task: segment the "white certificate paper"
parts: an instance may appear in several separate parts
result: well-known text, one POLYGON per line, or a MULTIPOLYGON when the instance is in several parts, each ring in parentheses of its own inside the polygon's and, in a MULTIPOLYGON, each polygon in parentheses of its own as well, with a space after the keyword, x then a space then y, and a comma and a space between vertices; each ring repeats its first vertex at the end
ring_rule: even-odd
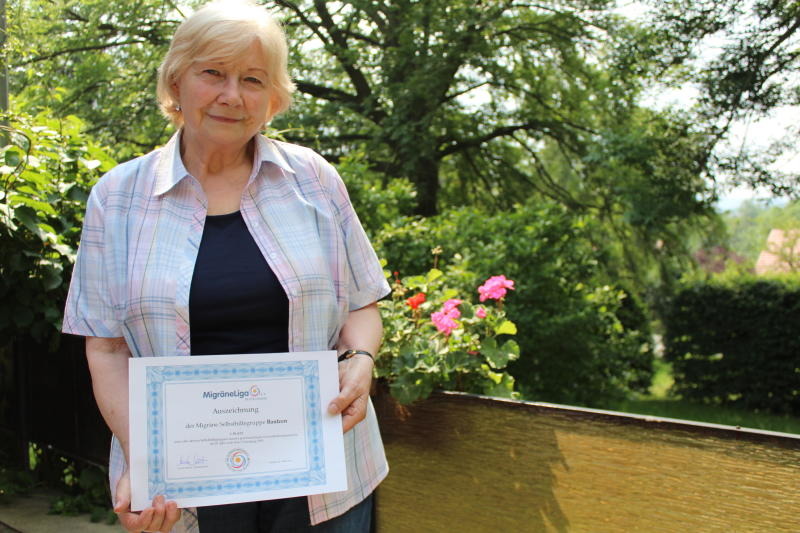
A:
POLYGON ((184 508, 291 497, 347 490, 341 415, 328 415, 327 406, 339 393, 336 352, 327 352, 131 358, 129 363, 130 467, 133 511, 149 507, 154 497, 160 494, 184 508))

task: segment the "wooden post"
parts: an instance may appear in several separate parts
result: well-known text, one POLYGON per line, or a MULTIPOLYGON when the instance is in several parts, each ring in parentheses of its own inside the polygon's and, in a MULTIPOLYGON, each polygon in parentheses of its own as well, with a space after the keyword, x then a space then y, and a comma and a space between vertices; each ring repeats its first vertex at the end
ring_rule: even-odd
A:
MULTIPOLYGON (((0 68, 0 113, 4 114, 8 109, 8 57, 6 53, 6 36, 7 32, 6 27, 6 0, 0 0, 0 53, 2 53, 2 65, 0 68)), ((4 145, 8 139, 7 131, 4 129, 9 125, 4 115, 0 120, 0 140, 4 145)))

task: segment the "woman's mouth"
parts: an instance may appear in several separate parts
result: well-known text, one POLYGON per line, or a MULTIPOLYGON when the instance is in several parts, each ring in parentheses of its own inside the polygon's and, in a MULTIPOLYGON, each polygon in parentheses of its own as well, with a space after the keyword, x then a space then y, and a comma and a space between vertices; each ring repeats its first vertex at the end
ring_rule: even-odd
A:
POLYGON ((216 121, 226 123, 233 123, 238 122, 243 119, 237 118, 227 117, 218 115, 208 114, 208 117, 216 121))

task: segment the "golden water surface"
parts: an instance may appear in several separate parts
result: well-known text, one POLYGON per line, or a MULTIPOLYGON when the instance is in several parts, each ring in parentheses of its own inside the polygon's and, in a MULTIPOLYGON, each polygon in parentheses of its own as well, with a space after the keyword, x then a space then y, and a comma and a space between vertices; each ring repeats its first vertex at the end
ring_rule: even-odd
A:
POLYGON ((398 415, 388 401, 379 399, 377 405, 391 472, 377 492, 379 533, 429 532, 488 533, 556 531, 593 532, 800 532, 800 439, 589 413, 580 411, 455 395, 439 395, 414 408, 406 419, 398 415))

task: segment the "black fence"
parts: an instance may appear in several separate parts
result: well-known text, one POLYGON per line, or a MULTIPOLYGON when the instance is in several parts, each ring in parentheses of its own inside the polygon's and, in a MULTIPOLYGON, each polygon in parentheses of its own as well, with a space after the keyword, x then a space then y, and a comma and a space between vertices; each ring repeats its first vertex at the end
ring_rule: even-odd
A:
POLYGON ((12 441, 11 449, 16 449, 21 461, 27 460, 28 442, 34 442, 40 446, 50 448, 66 456, 101 465, 107 464, 110 432, 103 421, 94 400, 84 349, 84 341, 82 337, 63 335, 58 350, 54 352, 47 347, 30 342, 16 343, 1 355, 3 372, 2 380, 3 386, 0 395, 2 432, 12 441))

